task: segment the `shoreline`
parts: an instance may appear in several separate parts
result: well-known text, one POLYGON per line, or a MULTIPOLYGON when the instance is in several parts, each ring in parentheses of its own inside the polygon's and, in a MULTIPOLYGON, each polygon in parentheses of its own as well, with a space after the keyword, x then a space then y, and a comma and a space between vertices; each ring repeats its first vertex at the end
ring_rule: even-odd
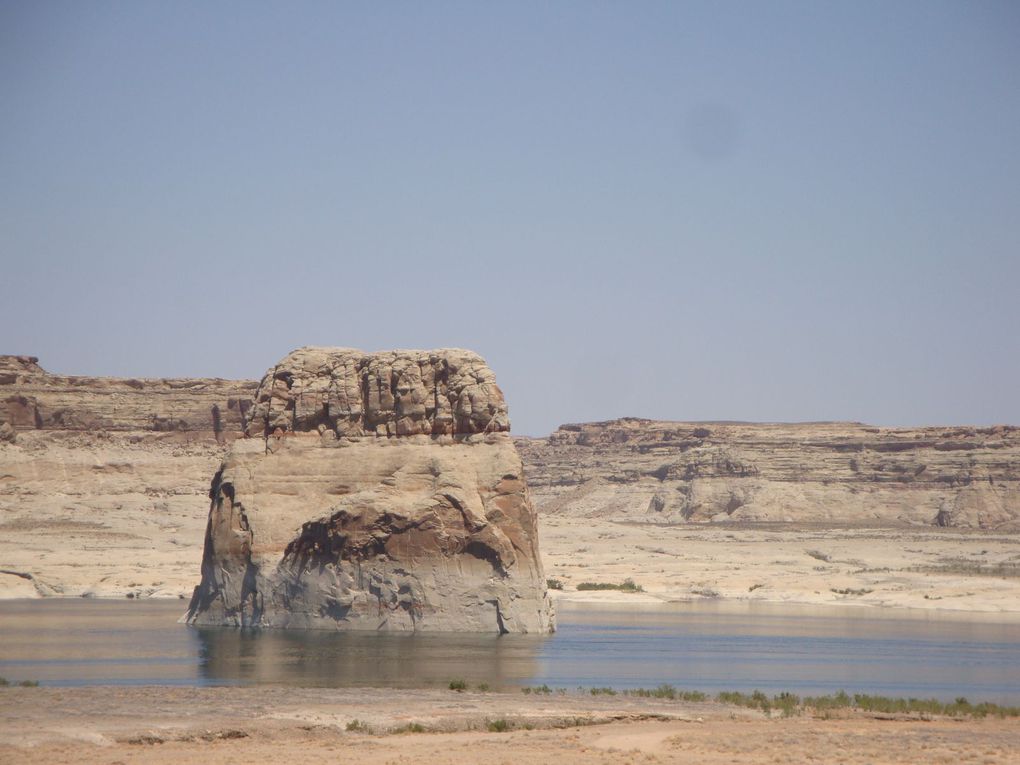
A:
MULTIPOLYGON (((821 618, 851 618, 862 614, 871 619, 937 620, 997 624, 1020 624, 1020 603, 1017 610, 1003 611, 955 609, 944 606, 919 607, 857 602, 834 603, 758 598, 700 598, 668 599, 651 593, 589 592, 564 594, 551 590, 550 595, 556 610, 583 611, 660 610, 679 611, 698 609, 734 614, 762 615, 797 612, 821 618)), ((182 613, 187 610, 187 599, 169 594, 138 597, 111 595, 74 596, 70 595, 45 595, 25 596, 0 593, 0 603, 67 602, 94 601, 108 603, 125 603, 155 601, 162 603, 182 602, 182 613)), ((319 631, 333 631, 324 627, 319 631)))
POLYGON ((997 624, 1020 624, 1020 603, 1017 610, 1002 611, 955 609, 944 606, 919 607, 857 602, 834 603, 757 598, 703 598, 667 599, 646 593, 585 593, 579 597, 572 594, 553 597, 555 607, 573 610, 593 610, 613 608, 674 608, 681 611, 692 606, 736 614, 743 613, 747 614, 786 611, 798 611, 818 617, 849 618, 861 612, 866 613, 867 618, 898 618, 914 620, 978 621, 997 624), (595 597, 605 594, 605 598, 595 597))

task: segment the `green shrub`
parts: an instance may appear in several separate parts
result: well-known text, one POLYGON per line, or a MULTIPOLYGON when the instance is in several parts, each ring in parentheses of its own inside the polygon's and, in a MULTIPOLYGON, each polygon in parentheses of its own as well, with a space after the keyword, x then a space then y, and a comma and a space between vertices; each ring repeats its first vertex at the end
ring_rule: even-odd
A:
POLYGON ((707 700, 708 696, 704 692, 698 691, 679 691, 676 698, 686 701, 693 702, 702 702, 707 700))
MULTIPOLYGON (((764 713, 769 714, 773 707, 774 701, 781 697, 775 697, 775 700, 771 699, 764 693, 759 690, 755 690, 749 695, 740 692, 726 691, 721 692, 715 697, 718 702, 744 707, 761 709, 764 713)), ((787 700, 784 704, 790 706, 787 700)))
POLYGON ((690 691, 678 690, 673 686, 669 684, 663 684, 653 689, 649 689, 641 688, 624 691, 625 695, 630 695, 638 697, 655 698, 661 698, 673 700, 679 700, 691 702, 702 702, 708 699, 707 694, 699 691, 690 691))
POLYGON ((25 680, 13 682, 4 677, 0 677, 0 687, 14 686, 25 687, 39 687, 39 681, 33 680, 25 680))
POLYGON ((496 720, 487 721, 487 730, 491 732, 500 732, 500 733, 509 731, 511 727, 507 720, 501 718, 496 720))
POLYGON ((964 697, 958 697, 952 702, 942 702, 936 699, 898 698, 856 693, 852 698, 843 690, 832 696, 809 697, 803 698, 802 707, 825 713, 835 708, 852 708, 867 712, 873 712, 887 714, 906 714, 964 716, 980 718, 992 715, 1003 717, 1020 717, 1020 707, 1005 707, 989 702, 974 704, 964 697))
POLYGON ((449 689, 454 691, 461 692, 467 690, 468 686, 466 682, 462 679, 452 679, 448 685, 449 689))
POLYGON ((393 730, 392 733, 396 734, 413 733, 425 733, 427 729, 422 725, 418 723, 409 723, 393 730))
POLYGON ((552 690, 546 683, 541 686, 526 686, 521 689, 525 695, 536 694, 548 695, 552 694, 552 690))
POLYGON ((564 589, 562 581, 557 579, 547 579, 547 585, 548 589, 557 590, 562 590, 564 589))
POLYGON ((797 695, 787 692, 783 692, 773 697, 773 703, 776 708, 780 709, 784 717, 792 716, 799 711, 800 705, 800 699, 797 695))
POLYGON ((803 700, 803 706, 818 711, 825 711, 835 709, 851 707, 852 703, 852 699, 843 689, 836 693, 837 694, 817 697, 805 697, 803 700))
POLYGON ((635 583, 630 577, 620 583, 590 582, 584 582, 580 583, 575 587, 579 591, 594 591, 613 590, 627 592, 643 592, 643 587, 635 583))

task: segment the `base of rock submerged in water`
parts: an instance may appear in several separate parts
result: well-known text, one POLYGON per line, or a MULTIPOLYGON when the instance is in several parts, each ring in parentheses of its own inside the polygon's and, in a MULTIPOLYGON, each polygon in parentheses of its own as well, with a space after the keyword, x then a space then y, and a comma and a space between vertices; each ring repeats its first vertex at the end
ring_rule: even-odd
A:
POLYGON ((550 632, 555 622, 539 557, 535 512, 529 498, 520 459, 510 436, 506 406, 492 372, 478 355, 464 350, 398 351, 368 354, 350 349, 303 348, 290 354, 265 375, 256 393, 244 439, 235 442, 214 479, 200 585, 195 591, 186 619, 192 624, 405 631, 550 632))

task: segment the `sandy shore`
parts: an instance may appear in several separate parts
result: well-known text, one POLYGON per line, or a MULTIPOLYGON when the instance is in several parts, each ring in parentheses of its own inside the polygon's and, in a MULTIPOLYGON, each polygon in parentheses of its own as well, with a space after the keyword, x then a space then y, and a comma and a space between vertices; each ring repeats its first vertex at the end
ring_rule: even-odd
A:
POLYGON ((784 604, 860 606, 987 615, 997 621, 1020 621, 1020 535, 952 529, 836 527, 783 524, 658 526, 554 517, 541 518, 542 550, 547 576, 564 584, 553 596, 569 602, 666 602, 700 600, 743 601, 784 604), (640 593, 576 591, 582 582, 619 583, 629 578, 645 590, 640 593))
POLYGON ((255 688, 0 688, 0 761, 7 763, 161 763, 198 762, 243 763, 278 760, 282 753, 297 761, 436 764, 441 763, 749 763, 782 762, 882 763, 1011 763, 1020 749, 1020 727, 1015 720, 881 718, 855 713, 823 720, 808 715, 767 719, 759 712, 716 704, 618 697, 548 696, 472 692, 255 688), (505 720, 510 730, 493 733, 488 726, 505 720), (426 732, 396 732, 412 724, 422 725, 426 732), (360 730, 347 730, 356 719, 360 730))

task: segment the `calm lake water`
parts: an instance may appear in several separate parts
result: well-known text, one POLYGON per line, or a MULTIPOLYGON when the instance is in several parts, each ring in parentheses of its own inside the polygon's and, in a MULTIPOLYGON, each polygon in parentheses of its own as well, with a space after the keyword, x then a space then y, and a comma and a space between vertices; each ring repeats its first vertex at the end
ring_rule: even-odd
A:
POLYGON ((0 675, 12 680, 35 679, 46 685, 117 684, 355 686, 444 686, 454 677, 499 688, 539 684, 574 689, 579 686, 652 687, 662 683, 709 692, 760 689, 773 694, 786 689, 803 695, 846 691, 947 699, 963 697, 1020 705, 1020 625, 877 612, 873 610, 709 603, 622 607, 559 606, 559 631, 551 636, 402 635, 195 628, 177 624, 184 602, 68 600, 0 601, 0 675))

